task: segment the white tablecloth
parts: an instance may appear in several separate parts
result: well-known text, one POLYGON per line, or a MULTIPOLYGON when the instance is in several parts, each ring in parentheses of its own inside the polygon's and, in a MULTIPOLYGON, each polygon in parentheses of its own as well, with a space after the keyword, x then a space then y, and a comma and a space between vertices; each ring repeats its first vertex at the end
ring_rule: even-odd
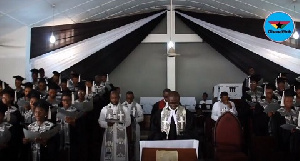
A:
MULTIPOLYGON (((144 114, 151 114, 151 110, 152 110, 154 104, 159 101, 163 99, 163 97, 140 97, 140 104, 142 105, 144 114)), ((195 97, 180 97, 180 101, 181 105, 186 107, 186 109, 188 109, 192 112, 194 112, 195 111, 196 101, 195 97)))
POLYGON ((178 148, 192 148, 196 149, 197 159, 198 157, 198 149, 199 141, 197 140, 160 140, 158 141, 140 141, 140 161, 141 159, 142 153, 142 149, 145 148, 178 148))

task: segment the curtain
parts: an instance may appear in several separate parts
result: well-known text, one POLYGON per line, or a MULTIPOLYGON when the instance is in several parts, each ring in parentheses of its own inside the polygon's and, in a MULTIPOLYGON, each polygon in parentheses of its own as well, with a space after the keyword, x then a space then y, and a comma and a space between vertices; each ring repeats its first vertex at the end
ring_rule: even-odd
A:
POLYGON ((165 12, 161 12, 148 17, 120 27, 106 32, 84 40, 64 47, 50 52, 34 58, 30 60, 31 68, 45 68, 45 73, 48 77, 52 76, 52 71, 56 71, 61 72, 67 69, 90 56, 100 50, 115 42, 125 36, 134 31, 153 20, 163 14, 165 12))
POLYGON ((260 38, 259 38, 235 31, 211 24, 183 13, 177 12, 180 18, 207 42, 219 52, 233 63, 243 71, 246 72, 248 67, 252 66, 268 80, 270 81, 274 80, 278 72, 287 72, 294 76, 296 73, 300 73, 299 67, 300 63, 299 56, 299 50, 297 49, 273 42, 260 38))

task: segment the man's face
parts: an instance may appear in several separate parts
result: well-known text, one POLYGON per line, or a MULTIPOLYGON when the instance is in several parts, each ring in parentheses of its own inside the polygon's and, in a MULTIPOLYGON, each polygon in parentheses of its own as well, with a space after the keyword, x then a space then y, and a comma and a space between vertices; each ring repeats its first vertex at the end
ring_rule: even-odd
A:
POLYGON ((73 77, 72 80, 74 84, 77 84, 79 82, 79 78, 77 78, 73 77))
POLYGON ((130 104, 133 102, 134 96, 133 94, 126 94, 126 101, 130 104))
POLYGON ((290 110, 293 105, 293 97, 285 97, 284 100, 285 109, 290 110))
POLYGON ((281 82, 279 84, 278 82, 278 87, 279 91, 281 91, 285 90, 285 83, 281 82))
POLYGON ((249 76, 250 75, 254 75, 255 74, 255 70, 252 68, 251 67, 248 71, 249 76))
POLYGON ((3 104, 8 105, 10 104, 12 100, 11 101, 11 96, 8 94, 3 94, 2 96, 2 100, 3 104))
POLYGON ((202 99, 205 100, 207 99, 207 95, 205 94, 203 94, 202 99))
POLYGON ((38 78, 38 74, 36 73, 32 73, 32 79, 35 80, 38 78))
POLYGON ((113 105, 117 105, 119 102, 119 95, 116 93, 112 93, 110 96, 110 101, 113 105))
POLYGON ((253 92, 254 91, 257 89, 257 82, 253 81, 251 81, 250 84, 250 88, 253 92))
POLYGON ((28 87, 26 87, 24 91, 25 96, 29 96, 28 95, 31 91, 32 89, 28 87))
POLYGON ((99 83, 101 82, 101 77, 99 76, 95 76, 95 81, 99 83))
POLYGON ((40 73, 40 77, 43 78, 45 76, 45 72, 43 71, 38 72, 40 73))
POLYGON ((47 117, 47 113, 43 108, 39 107, 36 107, 34 111, 34 115, 37 121, 43 121, 41 122, 45 121, 46 115, 47 117))
POLYGON ((168 103, 171 108, 172 109, 174 109, 172 110, 176 109, 179 105, 180 98, 178 97, 172 96, 168 98, 169 100, 169 102, 168 103))
POLYGON ((101 80, 102 82, 106 82, 107 77, 105 76, 101 76, 101 80))
POLYGON ((29 102, 30 103, 30 107, 33 112, 34 110, 34 103, 35 103, 39 100, 37 98, 33 97, 32 97, 29 102))
POLYGON ((92 87, 93 86, 91 81, 86 81, 85 84, 87 87, 92 87))
POLYGON ((221 99, 222 102, 228 102, 229 98, 228 96, 222 96, 221 99))
POLYGON ((297 89, 296 91, 296 95, 299 99, 300 95, 300 89, 297 89))
POLYGON ((46 89, 46 85, 45 82, 41 82, 38 84, 39 90, 41 90, 42 91, 46 89))
POLYGON ((59 80, 59 76, 55 75, 53 75, 53 80, 54 82, 58 82, 59 80))
POLYGON ((273 90, 271 89, 266 89, 266 98, 271 99, 273 98, 273 90))
POLYGON ((60 84, 60 85, 62 89, 62 90, 66 90, 67 88, 67 83, 63 82, 60 84))
POLYGON ((56 96, 56 90, 54 89, 49 89, 48 93, 50 98, 55 98, 56 96))
POLYGON ((71 105, 72 101, 70 96, 63 96, 62 99, 62 103, 64 108, 69 108, 71 105))
POLYGON ((169 92, 164 92, 163 94, 164 100, 168 101, 166 100, 168 100, 169 92))
POLYGON ((85 98, 85 94, 86 94, 84 90, 79 90, 78 92, 78 96, 80 99, 84 99, 85 98))
POLYGON ((15 80, 15 86, 18 88, 20 88, 22 83, 23 82, 19 80, 15 80))

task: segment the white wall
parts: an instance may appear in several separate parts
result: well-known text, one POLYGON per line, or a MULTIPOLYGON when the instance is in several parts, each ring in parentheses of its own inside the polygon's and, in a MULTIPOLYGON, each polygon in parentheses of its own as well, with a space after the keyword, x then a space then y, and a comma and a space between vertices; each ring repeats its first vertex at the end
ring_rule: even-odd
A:
POLYGON ((25 71, 26 67, 28 64, 28 62, 26 58, 26 47, 29 34, 30 33, 28 27, 22 27, 20 28, 19 28, 13 32, 3 35, 0 38, 0 44, 3 45, 8 45, 8 47, 4 47, 0 46, 0 79, 3 80, 9 84, 13 89, 14 87, 14 79, 11 77, 15 75, 20 75, 24 77, 25 77, 25 71))

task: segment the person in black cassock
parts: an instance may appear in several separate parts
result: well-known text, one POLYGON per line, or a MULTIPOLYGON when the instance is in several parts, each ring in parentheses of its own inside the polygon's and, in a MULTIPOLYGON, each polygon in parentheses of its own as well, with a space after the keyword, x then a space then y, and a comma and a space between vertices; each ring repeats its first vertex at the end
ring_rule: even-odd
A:
POLYGON ((2 101, 5 106, 6 106, 7 110, 6 109, 4 120, 10 124, 12 124, 12 127, 10 128, 12 135, 12 141, 9 152, 11 152, 7 155, 9 155, 13 158, 11 159, 17 160, 20 154, 20 150, 22 142, 22 131, 21 122, 23 122, 23 120, 21 114, 18 109, 13 103, 14 93, 14 91, 10 89, 6 89, 2 91, 2 101))
POLYGON ((0 156, 1 160, 7 161, 12 159, 11 158, 9 158, 13 156, 9 155, 10 153, 10 143, 12 142, 11 135, 12 135, 10 130, 12 126, 12 125, 6 122, 5 121, 4 119, 6 110, 7 110, 4 104, 0 104, 0 156))
POLYGON ((38 137, 33 140, 30 139, 25 137, 23 139, 23 144, 27 145, 28 155, 26 160, 29 161, 57 161, 58 159, 58 155, 59 139, 58 130, 56 130, 55 129, 55 124, 49 121, 47 121, 48 113, 48 109, 51 104, 50 104, 44 100, 40 100, 34 104, 35 108, 34 113, 36 119, 37 120, 29 125, 28 124, 27 130, 33 132, 39 133, 41 134, 46 133, 52 130, 54 130, 53 134, 46 137, 38 137))
POLYGON ((158 110, 151 121, 151 133, 149 137, 149 140, 170 140, 191 139, 196 139, 196 131, 195 127, 194 116, 189 110, 185 109, 185 107, 179 105, 180 100, 180 96, 178 92, 174 91, 169 92, 168 101, 168 106, 167 106, 160 110, 158 110))
POLYGON ((86 151, 87 147, 83 146, 82 146, 85 141, 86 137, 85 117, 82 117, 83 112, 78 110, 72 105, 72 100, 71 102, 72 97, 70 92, 66 92, 62 94, 62 105, 64 106, 59 108, 56 116, 58 125, 61 126, 60 137, 60 147, 62 154, 61 152, 60 160, 79 161, 85 161, 86 159, 86 151))

